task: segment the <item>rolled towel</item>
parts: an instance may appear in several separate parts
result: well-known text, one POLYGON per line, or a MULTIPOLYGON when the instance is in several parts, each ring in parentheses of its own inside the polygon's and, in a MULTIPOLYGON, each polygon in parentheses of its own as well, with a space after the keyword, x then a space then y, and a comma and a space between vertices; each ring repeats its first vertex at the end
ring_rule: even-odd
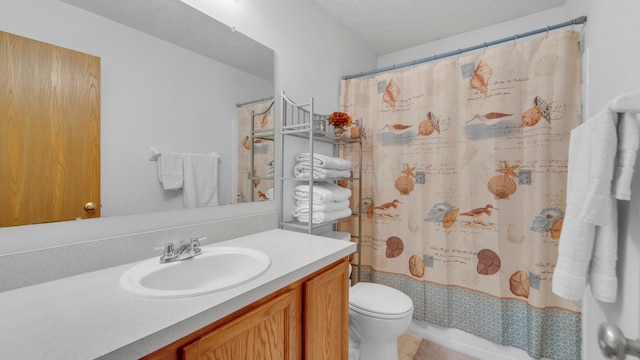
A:
MULTIPOLYGON (((318 211, 320 212, 313 212, 312 219, 312 223, 317 224, 325 222, 328 222, 348 217, 353 213, 350 208, 340 210, 327 212, 318 211)), ((309 222, 309 214, 303 214, 299 216, 296 219, 300 222, 309 222)))
MULTIPOLYGON (((313 178, 315 179, 348 178, 352 176, 350 170, 340 170, 330 169, 324 168, 314 167, 314 174, 313 178)), ((310 170, 310 166, 303 164, 298 163, 294 168, 294 176, 297 178, 309 178, 310 170)))
MULTIPOLYGON (((344 200, 342 201, 320 202, 314 201, 312 207, 313 211, 326 211, 324 212, 341 210, 345 208, 349 207, 349 200, 344 200)), ((310 208, 310 201, 301 200, 296 201, 296 206, 293 211, 293 216, 296 217, 301 214, 308 213, 310 208)))
POLYGON ((297 186, 294 190, 294 198, 297 200, 311 200, 320 202, 339 201, 348 200, 351 196, 351 189, 343 188, 335 184, 327 182, 318 182, 313 185, 313 192, 311 195, 310 193, 308 184, 297 186))
MULTIPOLYGON (((313 161, 314 167, 318 167, 339 170, 349 170, 351 167, 351 162, 345 159, 337 157, 332 157, 321 154, 313 153, 313 161)), ((295 158, 298 163, 310 165, 311 159, 309 153, 301 153, 295 158)))

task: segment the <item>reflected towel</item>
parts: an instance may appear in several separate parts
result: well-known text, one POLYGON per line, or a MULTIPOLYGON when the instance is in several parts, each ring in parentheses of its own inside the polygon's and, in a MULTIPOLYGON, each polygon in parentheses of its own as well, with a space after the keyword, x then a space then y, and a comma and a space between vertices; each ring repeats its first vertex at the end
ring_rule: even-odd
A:
POLYGON ((184 182, 183 197, 185 208, 192 208, 218 205, 218 196, 217 181, 218 163, 219 155, 215 153, 210 154, 183 154, 184 170, 184 182))
MULTIPOLYGON (((351 174, 350 170, 339 170, 323 168, 315 167, 314 165, 314 179, 337 179, 350 178, 351 174)), ((302 164, 298 163, 294 168, 294 176, 297 178, 301 178, 308 179, 310 172, 310 165, 302 164)))
MULTIPOLYGON (((349 200, 345 200, 341 201, 321 202, 313 201, 313 212, 319 211, 323 211, 325 212, 341 210, 349 207, 349 200)), ((296 201, 296 206, 293 211, 293 216, 296 217, 300 215, 309 213, 310 205, 310 201, 301 200, 296 201)))
MULTIPOLYGON (((313 212, 312 219, 312 223, 317 224, 325 222, 328 222, 348 217, 353 213, 350 208, 340 210, 328 212, 318 211, 320 212, 313 212)), ((297 220, 300 222, 304 222, 309 223, 309 213, 297 216, 297 220)))
POLYGON ((343 188, 335 184, 327 182, 318 182, 313 184, 313 193, 310 195, 309 185, 299 185, 294 190, 294 198, 297 200, 306 200, 313 199, 311 200, 322 202, 339 201, 348 200, 351 196, 351 189, 343 188))
POLYGON ((161 152, 157 159, 158 176, 164 190, 171 190, 183 188, 183 159, 182 154, 171 152, 161 152))
MULTIPOLYGON (((351 167, 351 161, 337 157, 332 157, 321 154, 313 153, 313 161, 314 167, 318 167, 323 168, 339 170, 349 170, 351 167)), ((296 158, 297 162, 303 164, 310 165, 311 159, 308 153, 300 153, 296 158)))

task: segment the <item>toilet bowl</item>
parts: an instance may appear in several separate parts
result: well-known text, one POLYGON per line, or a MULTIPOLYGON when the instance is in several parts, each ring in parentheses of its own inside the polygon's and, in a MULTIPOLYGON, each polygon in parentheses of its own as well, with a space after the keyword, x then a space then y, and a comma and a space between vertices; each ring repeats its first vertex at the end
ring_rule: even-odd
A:
MULTIPOLYGON (((391 287, 375 283, 359 282, 351 287, 349 293, 349 360, 398 360, 397 338, 405 332, 411 323, 413 311, 413 302, 407 295, 391 287)), ((321 235, 332 238, 349 241, 351 237, 350 233, 332 231, 321 235)))
POLYGON ((349 311, 349 331, 350 343, 357 343, 359 356, 355 359, 368 360, 388 360, 397 359, 398 354, 397 345, 397 339, 410 325, 413 312, 413 302, 406 294, 385 285, 364 282, 360 282, 350 288, 349 311))

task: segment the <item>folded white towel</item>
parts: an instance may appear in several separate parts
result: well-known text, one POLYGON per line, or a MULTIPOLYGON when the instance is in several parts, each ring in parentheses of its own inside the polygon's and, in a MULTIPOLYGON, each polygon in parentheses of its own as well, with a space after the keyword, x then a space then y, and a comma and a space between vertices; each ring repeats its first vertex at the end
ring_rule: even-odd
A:
MULTIPOLYGON (((339 170, 323 168, 318 167, 314 167, 314 179, 337 179, 348 178, 352 176, 350 170, 339 170)), ((294 168, 294 176, 297 178, 304 178, 308 179, 310 172, 310 166, 305 164, 298 163, 294 168)))
POLYGON ((184 154, 184 182, 183 197, 185 208, 191 208, 218 205, 218 191, 217 184, 219 155, 215 153, 210 154, 184 154))
MULTIPOLYGON (((319 211, 327 212, 341 210, 349 207, 349 200, 344 200, 342 201, 320 202, 313 202, 313 206, 312 208, 314 212, 319 211)), ((296 217, 302 214, 308 214, 310 207, 310 201, 296 200, 296 206, 293 211, 293 216, 296 217)))
POLYGON ((615 276, 615 270, 617 258, 617 216, 615 200, 611 194, 611 188, 614 170, 614 161, 617 145, 616 127, 618 118, 616 113, 607 108, 571 131, 569 153, 566 211, 559 243, 557 264, 553 274, 552 289, 555 294, 566 298, 578 300, 582 300, 588 278, 591 282, 592 291, 596 299, 609 302, 615 301, 615 291, 609 294, 608 290, 617 288, 617 280, 615 276), (593 258, 596 265, 589 268, 593 258))
POLYGON ((637 153, 640 146, 640 114, 636 113, 626 113, 620 115, 617 131, 618 141, 618 149, 616 157, 616 167, 613 182, 613 194, 616 199, 623 200, 631 200, 631 185, 637 153))
MULTIPOLYGON (((312 223, 317 224, 325 222, 328 222, 348 217, 353 213, 349 207, 345 209, 328 212, 313 212, 312 219, 312 223)), ((297 217, 298 222, 304 222, 309 223, 309 214, 302 214, 297 217)))
POLYGON ((160 152, 160 154, 157 158, 158 176, 164 190, 168 190, 179 189, 183 187, 183 159, 182 154, 170 152, 160 152))
POLYGON ((317 182, 313 184, 313 193, 310 193, 309 185, 307 184, 297 186, 294 190, 294 198, 297 200, 307 200, 311 199, 314 201, 322 202, 339 201, 348 200, 351 196, 351 189, 343 188, 335 184, 327 182, 317 182))
MULTIPOLYGON (((351 162, 345 159, 337 157, 332 157, 321 154, 315 153, 313 155, 313 161, 314 167, 318 167, 339 170, 349 170, 351 167, 351 162)), ((303 164, 310 165, 311 159, 309 153, 300 153, 296 158, 296 162, 303 164)))

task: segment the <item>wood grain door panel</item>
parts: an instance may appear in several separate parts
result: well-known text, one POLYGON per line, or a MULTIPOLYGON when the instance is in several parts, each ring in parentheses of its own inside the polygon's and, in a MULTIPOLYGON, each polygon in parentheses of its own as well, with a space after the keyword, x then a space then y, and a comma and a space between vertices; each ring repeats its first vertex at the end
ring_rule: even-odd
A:
POLYGON ((8 226, 96 217, 100 217, 100 58, 49 44, 0 31, 0 226, 8 226), (96 203, 97 208, 94 213, 85 212, 84 205, 88 202, 96 203))

